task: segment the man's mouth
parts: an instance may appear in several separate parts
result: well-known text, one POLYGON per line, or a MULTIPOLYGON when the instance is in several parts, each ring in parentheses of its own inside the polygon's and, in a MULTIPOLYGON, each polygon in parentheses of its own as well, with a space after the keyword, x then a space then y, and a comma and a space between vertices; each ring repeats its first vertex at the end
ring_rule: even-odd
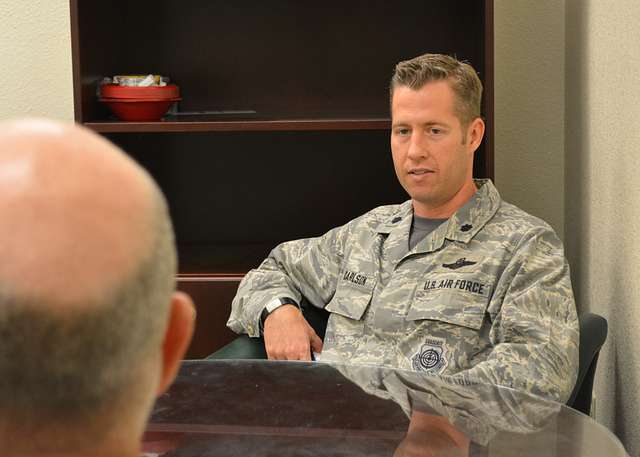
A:
POLYGON ((424 168, 415 168, 417 169, 412 169, 407 172, 411 175, 423 175, 429 173, 433 173, 433 170, 428 169, 424 168))

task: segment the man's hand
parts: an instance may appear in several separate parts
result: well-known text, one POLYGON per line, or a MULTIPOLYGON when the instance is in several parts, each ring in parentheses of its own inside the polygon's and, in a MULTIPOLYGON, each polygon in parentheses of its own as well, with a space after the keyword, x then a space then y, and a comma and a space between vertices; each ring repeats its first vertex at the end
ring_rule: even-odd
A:
POLYGON ((267 318, 264 323, 264 338, 266 351, 269 359, 282 360, 311 360, 311 349, 319 354, 322 350, 322 341, 304 318, 300 310, 295 305, 283 305, 273 311, 267 318))

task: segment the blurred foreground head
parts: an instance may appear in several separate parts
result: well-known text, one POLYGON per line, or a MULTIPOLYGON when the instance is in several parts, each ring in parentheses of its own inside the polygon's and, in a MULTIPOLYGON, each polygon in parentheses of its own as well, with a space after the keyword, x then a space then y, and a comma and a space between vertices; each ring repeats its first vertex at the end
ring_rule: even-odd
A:
POLYGON ((144 170, 107 140, 81 127, 44 120, 32 119, 0 123, 0 337, 0 456, 138 455, 141 435, 155 397, 169 386, 191 337, 194 312, 190 297, 175 291, 176 253, 166 202, 156 184, 144 170))

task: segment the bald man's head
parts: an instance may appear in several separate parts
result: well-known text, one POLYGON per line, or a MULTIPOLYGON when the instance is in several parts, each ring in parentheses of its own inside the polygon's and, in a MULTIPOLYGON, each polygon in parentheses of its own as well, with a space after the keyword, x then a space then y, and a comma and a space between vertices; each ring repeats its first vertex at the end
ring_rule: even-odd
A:
POLYGON ((66 302, 85 302, 87 297, 100 295, 103 289, 114 285, 123 276, 133 272, 144 253, 149 252, 157 199, 152 181, 134 162, 102 138, 82 128, 43 121, 22 121, 1 125, 0 130, 0 213, 4 222, 0 225, 0 240, 12 240, 0 245, 0 256, 7 261, 0 262, 0 280, 20 294, 40 294, 66 302))
POLYGON ((0 342, 0 438, 3 420, 10 416, 15 423, 31 424, 35 428, 54 417, 57 421, 86 422, 96 417, 96 411, 105 412, 100 428, 108 426, 107 411, 116 404, 150 403, 155 393, 136 391, 136 378, 151 356, 159 358, 174 284, 176 261, 172 230, 165 202, 155 183, 141 168, 109 142, 81 127, 40 120, 26 120, 0 124, 0 342))

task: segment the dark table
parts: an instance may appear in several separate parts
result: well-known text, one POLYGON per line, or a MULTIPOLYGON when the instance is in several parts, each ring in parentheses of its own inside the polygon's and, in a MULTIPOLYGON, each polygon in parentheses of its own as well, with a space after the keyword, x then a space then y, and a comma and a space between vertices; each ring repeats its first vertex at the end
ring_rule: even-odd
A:
POLYGON ((143 442, 143 451, 149 456, 176 457, 249 456, 364 456, 368 457, 413 455, 434 456, 594 456, 621 457, 627 455, 621 443, 606 429, 588 417, 563 405, 502 387, 444 377, 427 376, 412 372, 375 367, 318 363, 245 360, 184 361, 174 386, 156 402, 143 442))

